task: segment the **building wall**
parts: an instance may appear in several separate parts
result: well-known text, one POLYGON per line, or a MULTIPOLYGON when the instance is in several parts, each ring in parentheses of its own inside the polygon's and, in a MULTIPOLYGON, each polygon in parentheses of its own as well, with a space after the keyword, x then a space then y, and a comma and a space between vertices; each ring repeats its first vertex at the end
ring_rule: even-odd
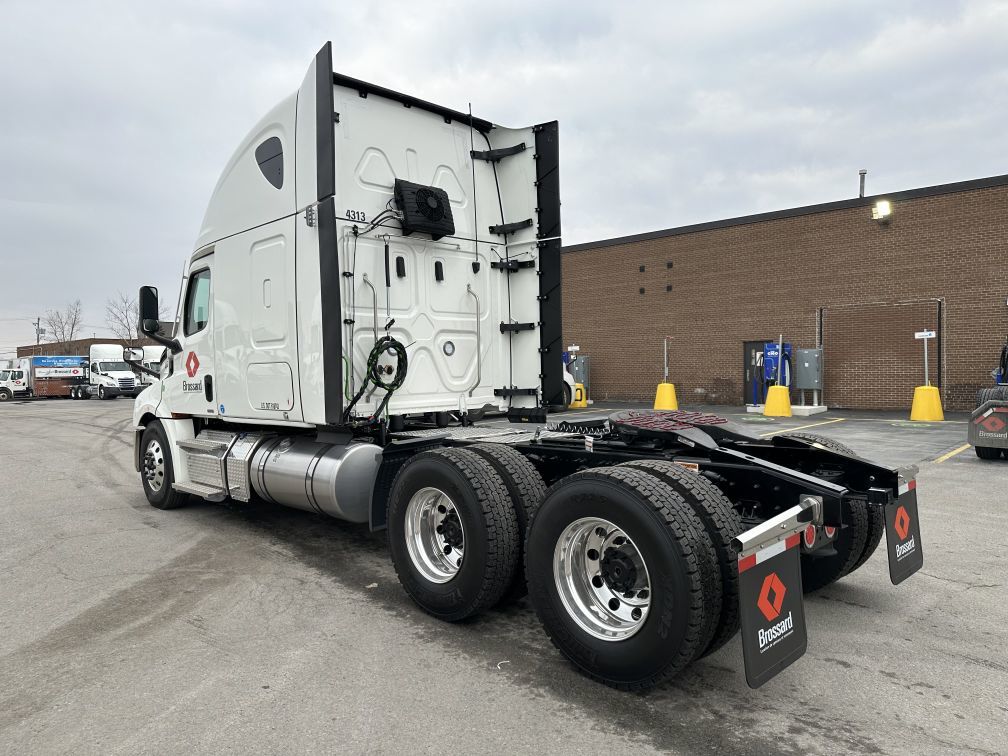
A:
POLYGON ((885 227, 870 219, 870 208, 876 198, 837 204, 844 207, 769 219, 741 220, 716 228, 674 231, 665 236, 567 248, 563 256, 563 311, 565 344, 578 343, 591 358, 592 398, 651 400, 662 375, 662 340, 669 337, 670 375, 682 403, 743 403, 743 341, 783 338, 797 347, 815 347, 822 323, 827 404, 858 408, 909 408, 913 386, 923 382, 923 350, 913 331, 937 327, 939 304, 942 318, 940 344, 931 343, 931 382, 940 383, 946 409, 971 409, 976 389, 988 384, 1008 328, 1008 181, 990 187, 917 196, 910 192, 893 194, 893 219, 885 227), (942 373, 936 373, 940 347, 942 373))
POLYGON ((38 355, 88 355, 90 348, 93 344, 116 344, 124 346, 155 346, 156 342, 146 338, 138 340, 128 340, 113 338, 89 338, 73 340, 67 343, 45 343, 38 345, 17 346, 17 358, 38 355))

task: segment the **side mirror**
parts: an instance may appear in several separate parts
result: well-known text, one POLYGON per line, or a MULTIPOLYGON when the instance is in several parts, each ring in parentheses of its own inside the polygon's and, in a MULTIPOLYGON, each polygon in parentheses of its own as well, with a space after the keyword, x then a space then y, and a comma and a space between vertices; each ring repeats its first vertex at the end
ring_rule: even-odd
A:
POLYGON ((142 362, 143 360, 144 354, 142 349, 132 348, 123 348, 123 361, 128 363, 133 362, 142 362))
POLYGON ((156 287, 144 286, 139 289, 138 305, 139 303, 140 331, 156 342, 165 346, 174 354, 180 353, 183 349, 177 339, 166 337, 160 333, 160 324, 158 318, 158 292, 156 287))
POLYGON ((139 313, 141 324, 141 330, 146 334, 158 333, 159 328, 159 309, 158 292, 156 287, 148 286, 142 286, 139 291, 139 313))

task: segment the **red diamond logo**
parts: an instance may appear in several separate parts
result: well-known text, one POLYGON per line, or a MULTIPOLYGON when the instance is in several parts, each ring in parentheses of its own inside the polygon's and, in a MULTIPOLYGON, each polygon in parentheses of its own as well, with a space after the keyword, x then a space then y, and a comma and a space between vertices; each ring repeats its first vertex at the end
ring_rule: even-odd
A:
POLYGON ((894 527, 901 541, 906 539, 909 532, 910 522, 910 518, 906 510, 903 506, 900 506, 897 511, 894 521, 894 527))
POLYGON ((200 364, 198 359, 194 352, 190 352, 187 358, 185 365, 188 376, 191 378, 195 377, 200 364))
POLYGON ((1001 432, 1006 427, 1006 423, 1001 418, 994 414, 992 414, 979 423, 987 432, 997 433, 1001 432))
POLYGON ((785 586, 775 573, 770 573, 764 580, 758 597, 757 606, 767 621, 772 621, 779 616, 786 591, 785 586))

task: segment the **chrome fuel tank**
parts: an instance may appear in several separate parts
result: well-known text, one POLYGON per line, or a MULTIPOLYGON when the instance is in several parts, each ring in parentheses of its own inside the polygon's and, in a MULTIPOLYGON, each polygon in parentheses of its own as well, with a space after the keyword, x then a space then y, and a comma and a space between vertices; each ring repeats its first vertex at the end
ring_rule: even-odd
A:
POLYGON ((371 443, 332 444, 309 438, 281 437, 269 440, 257 449, 252 459, 250 474, 252 485, 258 495, 270 502, 327 515, 352 522, 364 523, 369 521, 371 498, 382 454, 381 448, 371 443))

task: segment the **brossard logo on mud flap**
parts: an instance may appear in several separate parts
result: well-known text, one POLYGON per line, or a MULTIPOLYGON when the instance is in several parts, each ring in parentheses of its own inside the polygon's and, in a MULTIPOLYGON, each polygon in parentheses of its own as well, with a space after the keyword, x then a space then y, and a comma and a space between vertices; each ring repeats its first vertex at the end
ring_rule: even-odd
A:
MULTIPOLYGON (((787 591, 786 587, 775 572, 771 572, 764 579, 757 602, 757 606, 767 621, 771 622, 779 617, 785 596, 787 591)), ((793 615, 790 611, 784 619, 769 627, 758 629, 758 641, 761 654, 776 641, 785 637, 794 628, 793 615)))
POLYGON ((923 566, 923 558, 917 500, 916 480, 911 479, 900 482, 897 501, 885 505, 885 524, 891 583, 895 585, 900 583, 923 566))
POLYGON ((903 542, 896 545, 896 555, 898 559, 901 559, 913 551, 916 547, 915 539, 909 532, 911 522, 909 514, 904 506, 900 506, 897 510, 894 520, 894 528, 897 534, 903 542))
POLYGON ((747 683, 754 688, 759 687, 799 658, 808 646, 802 598, 800 563, 799 556, 801 534, 795 533, 738 559, 740 604, 743 649, 747 683))

